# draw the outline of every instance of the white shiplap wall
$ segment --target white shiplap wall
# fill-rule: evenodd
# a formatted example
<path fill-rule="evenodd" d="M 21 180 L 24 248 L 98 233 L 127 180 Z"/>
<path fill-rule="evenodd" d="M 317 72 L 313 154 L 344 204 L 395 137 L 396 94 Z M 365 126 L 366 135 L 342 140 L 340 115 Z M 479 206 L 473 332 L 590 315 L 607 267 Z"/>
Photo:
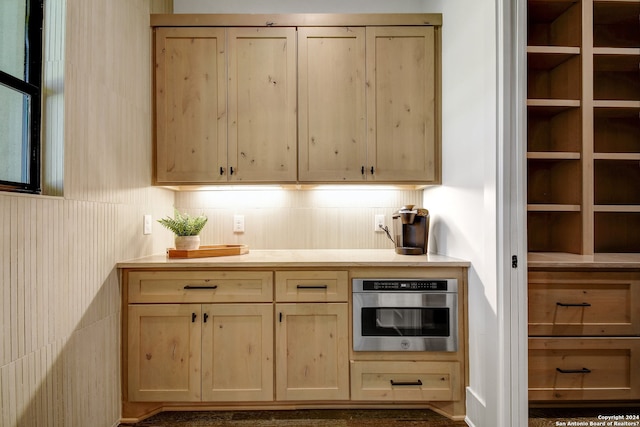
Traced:
<path fill-rule="evenodd" d="M 52 172 L 64 165 L 64 197 L 34 196 L 0 193 L 0 425 L 4 427 L 22 426 L 107 427 L 117 425 L 120 415 L 120 294 L 116 263 L 121 260 L 163 251 L 166 245 L 161 234 L 142 236 L 142 214 L 164 215 L 175 199 L 171 191 L 151 187 L 151 109 L 150 80 L 151 71 L 149 13 L 171 11 L 171 1 L 140 0 L 133 2 L 125 0 L 48 0 L 47 4 L 47 50 L 64 53 L 64 64 L 53 55 L 48 92 L 51 102 L 64 104 L 45 120 L 46 141 L 64 148 L 64 163 L 60 155 L 47 166 Z M 58 194 L 62 186 L 58 182 L 50 193 Z M 64 82 L 55 79 L 62 69 L 64 73 Z"/>
<path fill-rule="evenodd" d="M 405 204 L 422 205 L 422 190 L 404 190 L 361 186 L 356 188 L 338 189 L 288 190 L 276 188 L 229 191 L 176 192 L 176 208 L 194 215 L 204 213 L 209 219 L 201 235 L 201 244 L 246 244 L 255 249 L 356 249 L 360 248 L 379 249 L 393 249 L 393 244 L 384 233 L 374 231 L 374 220 L 376 213 L 385 215 L 387 227 L 392 230 L 392 214 Z M 233 217 L 236 213 L 245 217 L 245 233 L 233 233 Z"/>

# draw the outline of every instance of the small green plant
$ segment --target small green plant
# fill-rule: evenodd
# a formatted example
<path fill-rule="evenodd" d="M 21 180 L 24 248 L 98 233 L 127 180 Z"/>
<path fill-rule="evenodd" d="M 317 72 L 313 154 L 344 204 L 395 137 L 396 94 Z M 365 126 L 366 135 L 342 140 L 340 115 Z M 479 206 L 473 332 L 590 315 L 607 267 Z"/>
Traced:
<path fill-rule="evenodd" d="M 199 234 L 207 222 L 208 218 L 203 215 L 193 217 L 188 214 L 182 214 L 175 208 L 174 213 L 175 218 L 168 217 L 158 220 L 158 222 L 171 231 L 177 236 L 195 236 Z"/>

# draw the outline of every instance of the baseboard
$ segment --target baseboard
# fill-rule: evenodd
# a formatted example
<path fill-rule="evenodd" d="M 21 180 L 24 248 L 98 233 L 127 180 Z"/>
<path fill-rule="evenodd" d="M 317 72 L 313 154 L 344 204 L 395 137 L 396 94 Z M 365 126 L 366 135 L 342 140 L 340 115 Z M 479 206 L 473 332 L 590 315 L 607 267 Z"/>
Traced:
<path fill-rule="evenodd" d="M 481 426 L 485 426 L 486 406 L 485 401 L 478 396 L 470 387 L 466 387 L 466 413 L 465 422 L 471 427 Z"/>

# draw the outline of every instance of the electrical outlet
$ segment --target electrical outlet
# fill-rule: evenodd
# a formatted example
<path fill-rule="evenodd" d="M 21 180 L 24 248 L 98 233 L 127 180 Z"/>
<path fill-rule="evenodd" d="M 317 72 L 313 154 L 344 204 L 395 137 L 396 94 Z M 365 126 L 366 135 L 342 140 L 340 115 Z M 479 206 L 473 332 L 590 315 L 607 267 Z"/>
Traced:
<path fill-rule="evenodd" d="M 245 230 L 245 222 L 244 215 L 234 215 L 233 220 L 233 232 L 236 233 L 243 233 Z"/>
<path fill-rule="evenodd" d="M 144 235 L 148 235 L 152 233 L 152 215 L 148 214 L 147 214 L 143 216 L 143 233 Z"/>
<path fill-rule="evenodd" d="M 375 215 L 374 224 L 374 231 L 379 232 L 384 232 L 385 222 L 385 215 L 380 214 L 376 214 L 378 215 Z"/>

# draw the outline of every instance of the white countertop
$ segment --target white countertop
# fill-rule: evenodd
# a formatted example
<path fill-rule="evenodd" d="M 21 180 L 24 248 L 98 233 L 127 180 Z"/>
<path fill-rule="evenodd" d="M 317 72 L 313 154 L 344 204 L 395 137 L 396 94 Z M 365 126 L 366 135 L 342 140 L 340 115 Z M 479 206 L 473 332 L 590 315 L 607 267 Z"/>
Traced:
<path fill-rule="evenodd" d="M 165 254 L 155 255 L 119 262 L 117 268 L 194 268 L 219 267 L 227 268 L 244 267 L 388 267 L 469 267 L 470 263 L 464 260 L 435 254 L 419 255 L 399 255 L 392 249 L 289 249 L 285 250 L 250 250 L 248 254 L 219 257 L 195 258 L 188 259 L 168 258 Z"/>

